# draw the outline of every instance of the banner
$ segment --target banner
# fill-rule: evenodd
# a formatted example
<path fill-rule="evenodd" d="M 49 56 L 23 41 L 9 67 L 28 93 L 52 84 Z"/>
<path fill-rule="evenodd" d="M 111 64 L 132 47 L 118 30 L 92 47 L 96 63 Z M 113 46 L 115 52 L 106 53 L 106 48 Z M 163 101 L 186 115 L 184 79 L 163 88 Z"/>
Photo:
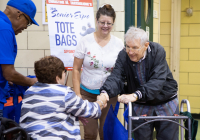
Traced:
<path fill-rule="evenodd" d="M 47 8 L 48 22 L 49 30 L 50 50 L 52 55 L 59 57 L 63 62 L 65 66 L 68 70 L 72 70 L 74 57 L 74 53 L 77 45 L 80 39 L 84 36 L 95 31 L 94 15 L 93 8 L 93 4 L 92 0 L 46 0 Z"/>

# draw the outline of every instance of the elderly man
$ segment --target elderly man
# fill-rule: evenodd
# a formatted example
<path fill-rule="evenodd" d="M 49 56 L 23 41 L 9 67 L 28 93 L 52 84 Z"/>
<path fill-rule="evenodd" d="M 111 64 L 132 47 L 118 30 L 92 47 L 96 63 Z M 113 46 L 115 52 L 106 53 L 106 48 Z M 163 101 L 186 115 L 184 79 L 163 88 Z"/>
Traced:
<path fill-rule="evenodd" d="M 11 83 L 13 83 L 24 86 L 30 86 L 34 84 L 37 80 L 36 78 L 32 79 L 24 76 L 16 71 L 14 67 L 14 64 L 17 53 L 17 45 L 15 35 L 19 34 L 20 33 L 29 26 L 33 23 L 34 24 L 38 25 L 36 21 L 34 19 L 36 11 L 36 8 L 34 4 L 31 0 L 9 0 L 7 4 L 6 8 L 4 12 L 0 11 L 0 116 L 2 116 L 2 112 L 3 106 L 6 101 L 5 97 L 7 92 L 4 88 L 8 80 Z"/>
<path fill-rule="evenodd" d="M 118 95 L 124 92 L 129 94 L 124 94 L 118 97 L 118 102 L 125 103 L 132 102 L 133 108 L 133 116 L 171 116 L 175 115 L 179 113 L 178 105 L 177 92 L 177 82 L 173 78 L 172 74 L 168 66 L 166 59 L 166 54 L 164 48 L 160 44 L 148 41 L 148 39 L 145 31 L 141 29 L 133 27 L 130 27 L 125 36 L 126 47 L 120 52 L 116 61 L 114 69 L 100 90 L 102 92 L 107 92 L 110 98 Z M 157 133 L 157 140 L 178 140 L 178 127 L 176 124 L 168 122 L 154 122 L 143 126 L 134 132 L 135 140 L 152 140 L 153 130 L 156 129 Z M 135 128 L 140 124 L 145 122 L 145 120 L 139 120 L 137 121 L 133 121 L 133 128 Z"/>

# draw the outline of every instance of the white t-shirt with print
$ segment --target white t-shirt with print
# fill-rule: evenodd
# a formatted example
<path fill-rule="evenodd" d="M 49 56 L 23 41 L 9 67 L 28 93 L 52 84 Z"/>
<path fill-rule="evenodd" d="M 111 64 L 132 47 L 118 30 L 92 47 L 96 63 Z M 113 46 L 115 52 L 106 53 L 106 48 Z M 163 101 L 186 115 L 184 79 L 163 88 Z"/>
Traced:
<path fill-rule="evenodd" d="M 112 35 L 110 41 L 105 45 L 107 46 L 102 47 L 97 43 L 94 37 L 94 33 L 90 33 L 92 34 L 87 35 L 81 39 L 76 48 L 74 56 L 80 59 L 84 59 L 83 62 L 83 71 L 81 75 L 81 84 L 87 88 L 90 89 L 98 89 L 102 86 L 106 79 L 110 74 L 113 68 L 119 52 L 123 49 L 124 46 L 122 40 Z"/>

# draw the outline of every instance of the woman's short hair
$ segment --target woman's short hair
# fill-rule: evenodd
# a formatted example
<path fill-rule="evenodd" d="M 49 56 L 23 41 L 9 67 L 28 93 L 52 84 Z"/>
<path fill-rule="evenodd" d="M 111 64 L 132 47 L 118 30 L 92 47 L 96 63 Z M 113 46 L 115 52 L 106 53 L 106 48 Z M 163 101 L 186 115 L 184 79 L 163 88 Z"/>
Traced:
<path fill-rule="evenodd" d="M 99 19 L 101 15 L 105 15 L 113 18 L 113 23 L 115 21 L 116 15 L 116 14 L 113 8 L 110 4 L 105 4 L 105 5 L 99 8 L 96 14 L 96 19 L 98 20 Z"/>
<path fill-rule="evenodd" d="M 34 65 L 35 71 L 34 69 L 35 73 L 35 74 L 39 82 L 44 83 L 53 84 L 57 84 L 56 77 L 57 75 L 60 78 L 62 78 L 62 74 L 65 69 L 63 62 L 58 58 L 54 56 L 47 56 L 40 59 L 40 60 L 35 62 Z"/>
<path fill-rule="evenodd" d="M 140 42 L 142 47 L 148 40 L 147 33 L 142 29 L 134 27 L 135 26 L 133 26 L 129 27 L 129 28 L 125 35 L 125 42 L 132 41 L 135 39 L 141 39 Z"/>

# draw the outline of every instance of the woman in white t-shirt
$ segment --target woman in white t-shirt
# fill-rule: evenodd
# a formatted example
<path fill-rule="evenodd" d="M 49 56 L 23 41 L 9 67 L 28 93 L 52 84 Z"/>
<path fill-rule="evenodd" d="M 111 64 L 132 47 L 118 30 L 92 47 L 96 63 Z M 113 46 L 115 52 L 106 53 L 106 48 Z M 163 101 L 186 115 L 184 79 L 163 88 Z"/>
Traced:
<path fill-rule="evenodd" d="M 111 5 L 107 4 L 99 8 L 96 15 L 96 19 L 97 31 L 88 35 L 84 36 L 79 43 L 77 47 L 74 55 L 73 76 L 73 84 L 75 93 L 83 99 L 86 99 L 91 102 L 95 102 L 97 99 L 97 95 L 100 94 L 99 90 L 101 86 L 102 86 L 106 79 L 110 74 L 113 68 L 119 52 L 123 49 L 124 46 L 122 41 L 118 38 L 110 34 L 111 30 L 112 30 L 116 15 L 114 10 Z M 98 120 L 96 119 L 87 118 L 88 123 L 84 127 L 84 140 L 94 140 L 97 138 L 98 128 Z M 100 119 L 100 126 L 99 131 L 100 139 L 103 140 L 103 127 L 106 117 L 106 116 L 111 104 L 112 104 L 114 107 L 117 101 L 117 97 L 115 97 L 110 99 L 108 103 L 106 108 L 102 110 L 102 114 Z M 81 74 L 81 68 L 83 64 L 83 70 Z M 80 80 L 80 73 L 82 78 Z"/>

